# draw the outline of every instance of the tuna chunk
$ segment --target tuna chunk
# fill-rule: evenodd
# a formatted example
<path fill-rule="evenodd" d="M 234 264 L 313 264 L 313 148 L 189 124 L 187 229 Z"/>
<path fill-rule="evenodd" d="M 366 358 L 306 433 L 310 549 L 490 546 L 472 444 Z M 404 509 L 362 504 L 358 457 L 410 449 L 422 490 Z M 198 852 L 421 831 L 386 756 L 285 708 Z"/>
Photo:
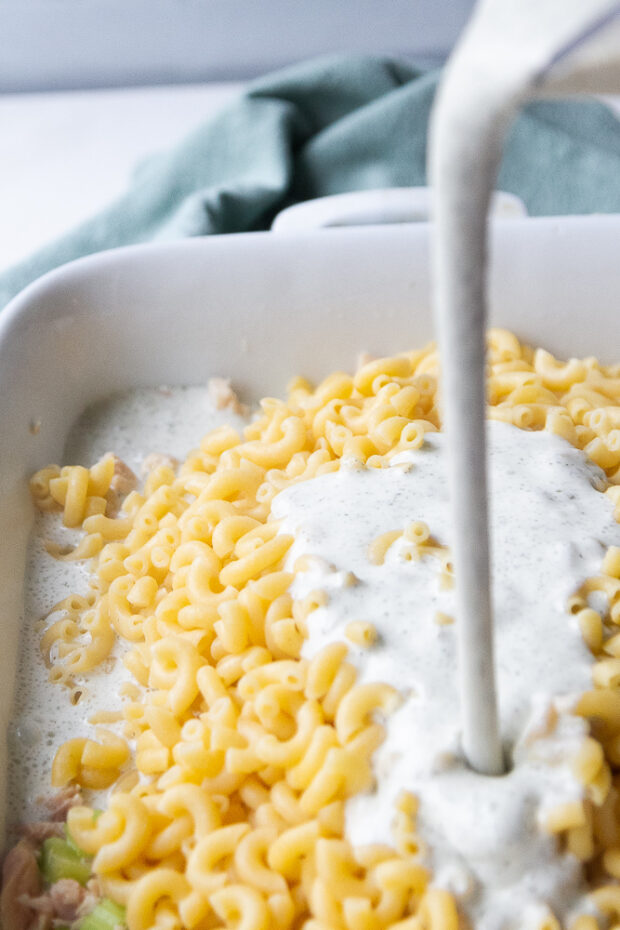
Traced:
<path fill-rule="evenodd" d="M 132 470 L 120 459 L 114 455 L 114 472 L 106 498 L 107 502 L 106 513 L 109 517 L 115 517 L 118 513 L 123 499 L 133 490 L 137 487 L 138 479 Z"/>
<path fill-rule="evenodd" d="M 46 808 L 49 812 L 50 820 L 60 822 L 65 822 L 70 807 L 81 805 L 83 801 L 78 785 L 71 785 L 64 788 L 55 794 L 39 800 Z"/>
<path fill-rule="evenodd" d="M 229 408 L 233 412 L 242 416 L 247 415 L 248 411 L 247 406 L 241 403 L 236 393 L 232 388 L 230 380 L 222 377 L 213 377 L 209 379 L 207 384 L 208 396 L 211 401 L 218 410 Z"/>
<path fill-rule="evenodd" d="M 0 924 L 4 930 L 31 930 L 38 925 L 39 917 L 27 901 L 40 893 L 41 881 L 36 859 L 35 848 L 29 840 L 23 838 L 12 848 L 5 857 L 2 870 L 2 891 L 0 895 Z"/>
<path fill-rule="evenodd" d="M 54 911 L 54 916 L 58 919 L 71 923 L 76 920 L 79 915 L 79 911 L 86 895 L 85 889 L 76 881 L 72 879 L 61 879 L 51 886 L 49 894 Z"/>
<path fill-rule="evenodd" d="M 180 464 L 179 460 L 172 456 L 160 453 L 150 453 L 144 460 L 141 467 L 142 476 L 147 476 L 150 472 L 159 467 L 164 466 L 176 471 Z"/>
<path fill-rule="evenodd" d="M 100 883 L 98 877 L 93 877 L 88 881 L 84 890 L 84 896 L 79 908 L 77 915 L 78 918 L 85 916 L 91 912 L 99 901 L 103 896 L 103 891 Z"/>
<path fill-rule="evenodd" d="M 53 837 L 64 837 L 64 831 L 62 822 L 58 821 L 38 821 L 29 823 L 20 826 L 19 830 L 24 837 L 30 840 L 34 844 L 38 846 L 43 843 L 46 839 Z"/>

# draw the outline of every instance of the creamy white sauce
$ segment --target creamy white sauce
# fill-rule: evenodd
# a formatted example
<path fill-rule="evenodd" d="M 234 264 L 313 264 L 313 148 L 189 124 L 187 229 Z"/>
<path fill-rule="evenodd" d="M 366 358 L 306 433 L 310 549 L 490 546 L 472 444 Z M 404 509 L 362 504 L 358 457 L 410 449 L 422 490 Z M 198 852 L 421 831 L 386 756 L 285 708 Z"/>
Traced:
<path fill-rule="evenodd" d="M 402 557 L 407 544 L 399 539 L 388 551 L 384 565 L 370 564 L 367 547 L 379 535 L 423 519 L 438 542 L 450 545 L 452 534 L 448 502 L 444 435 L 429 434 L 422 450 L 400 454 L 386 470 L 351 467 L 288 488 L 274 499 L 273 512 L 284 521 L 281 531 L 295 534 L 289 565 L 304 553 L 326 560 L 297 575 L 292 591 L 299 598 L 320 587 L 329 593 L 329 603 L 310 614 L 304 654 L 310 658 L 329 642 L 345 639 L 344 628 L 352 620 L 373 622 L 380 638 L 372 649 L 350 647 L 362 681 L 387 681 L 407 695 L 402 707 L 386 721 L 387 737 L 375 756 L 376 790 L 347 802 L 347 833 L 352 843 L 390 842 L 395 800 L 401 788 L 411 789 L 420 799 L 419 826 L 436 883 L 452 890 L 478 930 L 502 930 L 527 924 L 527 910 L 548 904 L 559 917 L 567 918 L 587 890 L 578 861 L 570 854 L 560 854 L 555 841 L 539 829 L 538 817 L 553 806 L 582 796 L 582 789 L 571 773 L 570 760 L 585 733 L 585 724 L 568 712 L 578 695 L 591 687 L 591 656 L 565 603 L 586 578 L 599 572 L 606 545 L 620 543 L 620 533 L 609 500 L 597 490 L 602 473 L 566 441 L 544 432 L 528 433 L 502 423 L 489 422 L 490 472 L 492 491 L 493 595 L 501 733 L 512 759 L 509 774 L 496 778 L 480 776 L 465 766 L 460 755 L 460 726 L 455 625 L 439 626 L 434 619 L 437 610 L 454 616 L 454 592 L 439 589 L 440 563 L 432 555 L 413 562 Z M 554 732 L 534 738 L 551 705 L 560 713 Z M 353 572 L 360 581 L 355 587 L 343 584 L 346 572 Z"/>
<path fill-rule="evenodd" d="M 83 691 L 79 704 L 71 705 L 69 688 L 50 682 L 39 648 L 41 632 L 37 625 L 57 602 L 73 593 L 84 594 L 88 587 L 89 574 L 84 564 L 55 560 L 45 549 L 43 540 L 51 538 L 63 543 L 77 541 L 80 533 L 63 529 L 58 513 L 37 515 L 29 547 L 25 576 L 25 603 L 13 713 L 8 735 L 9 759 L 7 803 L 7 825 L 40 817 L 42 813 L 38 799 L 50 793 L 51 761 L 58 746 L 66 739 L 77 736 L 96 738 L 96 728 L 88 724 L 89 717 L 99 710 L 118 710 L 122 707 L 119 690 L 123 682 L 133 680 L 122 664 L 123 644 L 117 643 L 112 655 L 101 667 L 84 676 L 75 676 L 76 686 Z M 208 431 L 227 423 L 241 429 L 246 421 L 229 410 L 216 410 L 207 387 L 139 389 L 113 396 L 87 409 L 70 431 L 62 463 L 90 465 L 112 450 L 140 476 L 142 462 L 151 453 L 168 454 L 183 460 Z M 121 732 L 119 725 L 102 724 L 107 728 Z"/>

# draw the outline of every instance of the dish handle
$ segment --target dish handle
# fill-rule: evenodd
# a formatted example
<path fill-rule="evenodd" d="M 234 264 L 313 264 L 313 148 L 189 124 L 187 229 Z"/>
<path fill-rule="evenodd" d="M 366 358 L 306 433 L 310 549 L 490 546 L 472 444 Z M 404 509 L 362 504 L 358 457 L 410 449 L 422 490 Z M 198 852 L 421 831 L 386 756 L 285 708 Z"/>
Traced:
<path fill-rule="evenodd" d="M 432 218 L 431 189 L 427 187 L 408 187 L 358 191 L 328 196 L 292 205 L 276 215 L 271 228 L 276 233 L 291 232 L 334 227 L 376 225 L 427 222 Z M 505 192 L 495 192 L 492 203 L 492 215 L 501 218 L 517 218 L 527 216 L 527 210 L 522 200 L 516 196 Z"/>

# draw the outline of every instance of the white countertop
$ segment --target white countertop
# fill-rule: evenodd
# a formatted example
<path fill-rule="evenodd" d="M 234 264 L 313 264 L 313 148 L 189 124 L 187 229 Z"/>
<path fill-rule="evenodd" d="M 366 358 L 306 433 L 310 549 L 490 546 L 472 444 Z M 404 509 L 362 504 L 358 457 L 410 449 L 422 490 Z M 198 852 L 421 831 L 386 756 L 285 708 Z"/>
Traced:
<path fill-rule="evenodd" d="M 182 137 L 238 93 L 242 85 L 234 83 L 213 84 L 36 94 L 13 94 L 0 97 L 0 271 L 57 237 L 102 208 L 126 188 L 135 163 L 153 152 L 175 145 Z"/>

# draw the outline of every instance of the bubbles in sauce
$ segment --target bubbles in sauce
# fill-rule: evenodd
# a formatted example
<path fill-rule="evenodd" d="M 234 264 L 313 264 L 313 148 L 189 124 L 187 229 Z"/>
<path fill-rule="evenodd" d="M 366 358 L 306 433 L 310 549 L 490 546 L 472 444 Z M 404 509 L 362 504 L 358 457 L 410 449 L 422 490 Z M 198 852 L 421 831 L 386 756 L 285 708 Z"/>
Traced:
<path fill-rule="evenodd" d="M 71 688 L 51 683 L 40 651 L 41 621 L 55 604 L 74 593 L 83 594 L 88 590 L 89 574 L 82 564 L 55 560 L 45 549 L 43 540 L 51 538 L 65 544 L 76 542 L 80 534 L 62 527 L 59 514 L 37 514 L 29 546 L 25 576 L 25 604 L 13 712 L 8 737 L 9 759 L 7 803 L 7 824 L 40 817 L 38 798 L 50 793 L 50 769 L 55 750 L 66 739 L 77 736 L 95 736 L 95 728 L 88 724 L 88 718 L 98 710 L 118 710 L 121 706 L 119 690 L 123 682 L 131 679 L 122 662 L 123 645 L 117 643 L 113 652 L 114 661 L 85 676 L 75 676 L 75 684 Z M 207 386 L 168 389 L 139 389 L 113 396 L 87 409 L 70 431 L 62 463 L 91 464 L 112 450 L 140 476 L 142 462 L 151 452 L 164 453 L 183 459 L 208 431 L 226 423 L 242 428 L 245 421 L 229 410 L 216 410 Z M 119 724 L 104 724 L 108 729 L 119 730 Z"/>

